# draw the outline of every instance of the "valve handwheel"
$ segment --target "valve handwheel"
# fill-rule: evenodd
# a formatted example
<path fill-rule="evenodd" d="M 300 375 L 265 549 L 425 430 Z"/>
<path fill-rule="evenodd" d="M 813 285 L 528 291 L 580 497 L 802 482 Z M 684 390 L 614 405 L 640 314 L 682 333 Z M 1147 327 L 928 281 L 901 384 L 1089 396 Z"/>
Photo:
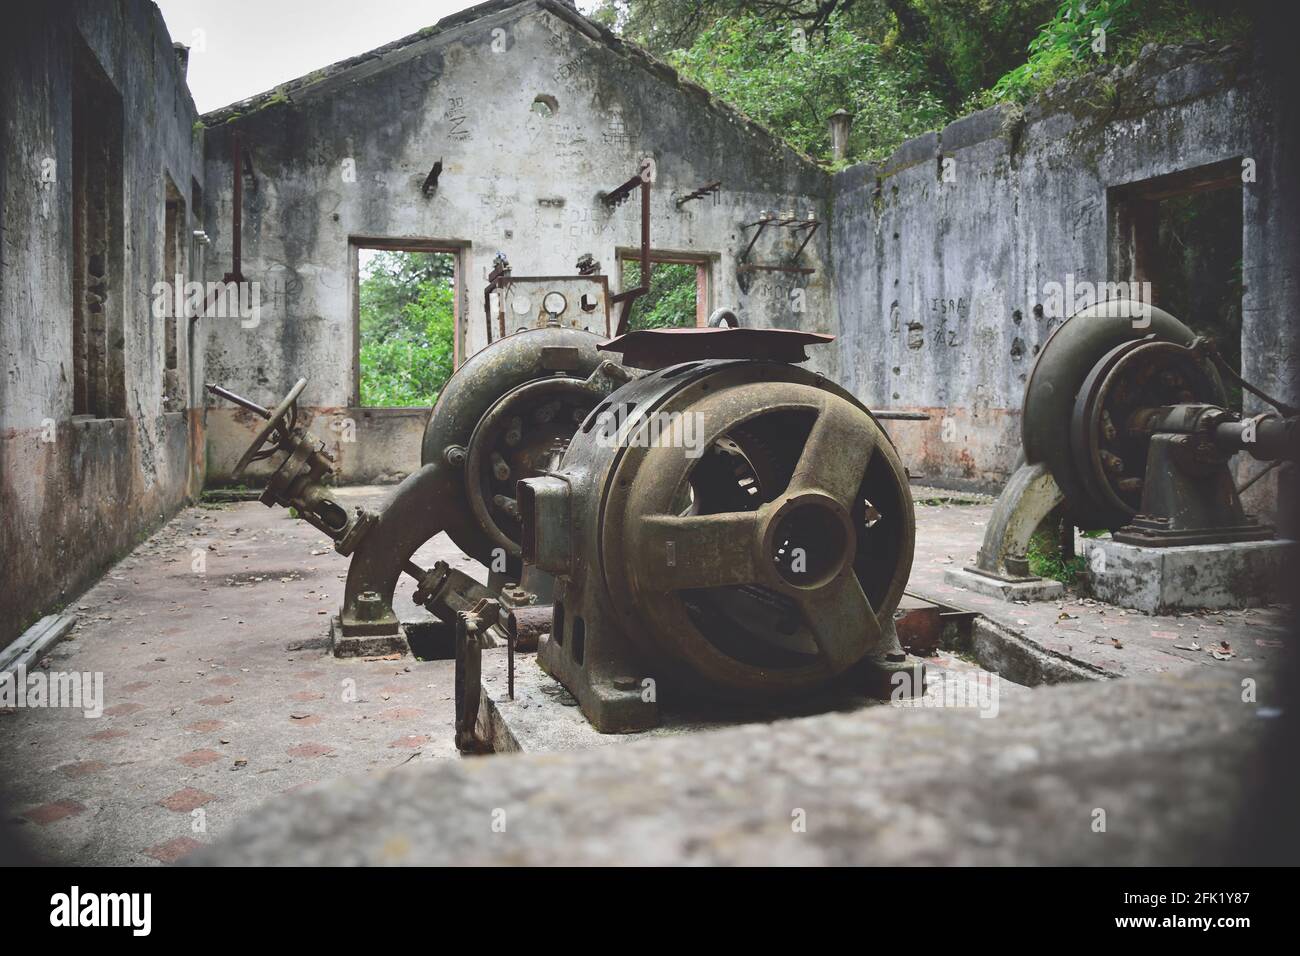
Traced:
<path fill-rule="evenodd" d="M 267 419 L 266 423 L 258 433 L 231 473 L 237 477 L 252 463 L 269 457 L 286 444 L 294 432 L 297 418 L 297 400 L 307 384 L 307 378 L 300 378 L 281 402 L 271 411 L 222 387 L 212 383 L 206 385 L 207 390 Z"/>

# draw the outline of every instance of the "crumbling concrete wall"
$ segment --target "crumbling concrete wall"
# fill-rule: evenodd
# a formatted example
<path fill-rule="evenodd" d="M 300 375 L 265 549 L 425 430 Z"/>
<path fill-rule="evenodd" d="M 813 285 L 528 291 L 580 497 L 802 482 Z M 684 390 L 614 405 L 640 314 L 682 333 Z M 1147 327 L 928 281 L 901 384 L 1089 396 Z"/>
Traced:
<path fill-rule="evenodd" d="M 1063 316 L 1044 306 L 1047 283 L 1128 281 L 1115 261 L 1113 188 L 1214 163 L 1252 159 L 1256 181 L 1243 184 L 1244 277 L 1242 349 L 1245 377 L 1284 399 L 1297 397 L 1295 317 L 1300 313 L 1299 252 L 1294 221 L 1295 120 L 1283 123 L 1283 91 L 1277 66 L 1234 47 L 1150 47 L 1130 68 L 1114 68 L 1058 87 L 1023 111 L 1005 106 L 968 116 L 935 133 L 906 142 L 880 167 L 855 166 L 835 176 L 832 253 L 840 329 L 841 381 L 872 407 L 927 411 L 929 423 L 897 423 L 891 430 L 910 469 L 935 484 L 996 490 L 1014 465 L 1020 446 L 1021 399 L 1034 359 Z"/>
<path fill-rule="evenodd" d="M 3 200 L 0 265 L 0 485 L 0 647 L 8 643 L 36 617 L 62 604 L 201 487 L 202 425 L 194 409 L 163 412 L 165 327 L 152 311 L 152 289 L 163 277 L 166 182 L 168 177 L 187 200 L 202 157 L 194 130 L 197 114 L 184 81 L 184 72 L 156 6 L 142 0 L 110 5 L 85 1 L 29 5 L 6 14 L 0 61 L 0 112 L 6 125 L 0 148 L 0 194 Z M 120 358 L 109 415 L 74 414 L 73 95 L 78 68 L 102 78 L 120 105 L 120 206 L 111 211 L 118 261 L 90 267 L 110 276 L 98 296 L 121 320 L 104 346 Z M 179 322 L 180 379 L 198 377 L 187 361 L 187 329 Z"/>
<path fill-rule="evenodd" d="M 206 318 L 208 375 L 263 402 L 280 397 L 300 375 L 310 379 L 301 403 L 320 423 L 315 433 L 332 446 L 344 481 L 364 481 L 408 472 L 419 466 L 418 417 L 395 418 L 354 408 L 357 390 L 353 244 L 358 238 L 436 240 L 462 251 L 458 286 L 467 355 L 486 345 L 483 291 L 496 252 L 507 254 L 516 275 L 573 275 L 579 255 L 590 252 L 619 289 L 616 254 L 639 246 L 638 199 L 609 211 L 598 197 L 631 178 L 646 155 L 655 159 L 651 238 L 654 251 L 710 257 L 711 306 L 736 306 L 746 324 L 835 332 L 826 227 L 820 228 L 799 262 L 816 270 L 812 276 L 738 272 L 738 260 L 753 233 L 740 228 L 766 210 L 829 218 L 831 180 L 826 173 L 707 94 L 562 4 L 544 0 L 502 0 L 447 18 L 430 30 L 296 81 L 262 97 L 206 116 L 208 280 L 218 281 L 230 267 L 232 198 L 231 133 L 239 129 L 253 165 L 244 187 L 242 273 L 262 286 L 258 323 Z M 256 426 L 251 416 L 216 403 L 208 409 L 210 476 L 225 479 Z M 789 261 L 795 243 L 769 230 L 750 258 L 758 262 Z M 723 181 L 720 196 L 677 206 L 675 199 L 715 179 Z M 837 352 L 824 346 L 812 366 L 835 377 Z M 443 168 L 431 196 L 421 188 L 437 161 Z M 554 113 L 545 117 L 532 109 L 538 97 L 550 98 Z"/>

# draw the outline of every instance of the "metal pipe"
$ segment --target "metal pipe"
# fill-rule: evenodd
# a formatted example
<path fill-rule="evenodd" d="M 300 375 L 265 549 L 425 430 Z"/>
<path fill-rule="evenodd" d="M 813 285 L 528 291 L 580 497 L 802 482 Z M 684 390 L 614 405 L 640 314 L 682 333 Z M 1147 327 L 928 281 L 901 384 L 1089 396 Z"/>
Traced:
<path fill-rule="evenodd" d="M 219 397 L 227 400 L 267 419 L 271 418 L 271 411 L 266 408 L 227 389 L 215 383 L 207 383 L 205 387 L 207 391 Z"/>

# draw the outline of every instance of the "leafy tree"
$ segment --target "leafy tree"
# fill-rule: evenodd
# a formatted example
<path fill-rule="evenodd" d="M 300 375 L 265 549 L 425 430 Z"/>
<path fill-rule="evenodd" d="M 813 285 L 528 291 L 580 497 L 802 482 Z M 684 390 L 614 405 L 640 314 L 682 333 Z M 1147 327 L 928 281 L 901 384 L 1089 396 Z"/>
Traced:
<path fill-rule="evenodd" d="M 366 264 L 360 286 L 360 332 L 361 405 L 370 406 L 420 406 L 433 404 L 453 369 L 454 305 L 453 268 L 449 255 L 429 253 L 381 252 L 374 254 Z"/>
<path fill-rule="evenodd" d="M 772 23 L 748 12 L 734 19 L 720 20 L 705 30 L 690 49 L 672 54 L 669 59 L 682 72 L 807 153 L 829 159 L 830 147 L 827 118 L 840 107 L 853 115 L 849 153 L 859 159 L 881 159 L 902 140 L 942 124 L 950 115 L 940 100 L 925 89 L 916 59 L 897 51 L 886 56 L 879 44 L 854 34 L 837 15 L 828 20 L 824 39 L 814 42 L 791 34 L 788 26 Z"/>
<path fill-rule="evenodd" d="M 1240 4 L 1229 0 L 604 0 L 595 15 L 602 22 L 672 63 L 684 74 L 742 110 L 797 147 L 825 160 L 829 152 L 825 125 L 830 113 L 843 107 L 856 117 L 848 154 L 853 161 L 884 157 L 904 139 L 965 113 L 1003 101 L 1025 101 L 1058 80 L 1104 63 L 1129 63 L 1146 43 L 1238 40 L 1247 35 L 1257 3 Z M 1097 48 L 1098 30 L 1105 31 L 1104 51 Z"/>
<path fill-rule="evenodd" d="M 989 90 L 973 98 L 972 105 L 1011 100 L 1025 101 L 1060 79 L 1085 72 L 1104 63 L 1130 63 L 1147 43 L 1168 43 L 1192 40 L 1219 41 L 1241 40 L 1249 34 L 1251 18 L 1234 4 L 1216 0 L 1063 0 L 1029 44 L 1026 61 L 1003 74 Z"/>

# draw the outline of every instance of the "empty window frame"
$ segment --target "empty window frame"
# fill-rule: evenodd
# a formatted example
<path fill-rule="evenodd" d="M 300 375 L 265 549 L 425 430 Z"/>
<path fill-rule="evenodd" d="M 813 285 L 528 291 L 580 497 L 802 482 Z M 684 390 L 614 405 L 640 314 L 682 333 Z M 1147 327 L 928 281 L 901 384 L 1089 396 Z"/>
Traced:
<path fill-rule="evenodd" d="M 464 341 L 459 297 L 461 247 L 444 243 L 355 238 L 352 245 L 354 304 L 354 358 L 355 404 L 362 407 L 425 407 L 434 404 L 447 379 L 462 360 Z"/>
<path fill-rule="evenodd" d="M 651 252 L 651 280 L 649 292 L 635 300 L 629 330 L 671 327 L 705 327 L 709 315 L 711 258 L 706 256 Z M 638 287 L 641 283 L 639 251 L 619 250 L 621 287 L 624 291 Z"/>
<path fill-rule="evenodd" d="M 182 377 L 179 341 L 188 330 L 179 328 L 184 315 L 178 315 L 175 307 L 178 295 L 184 301 L 185 289 L 188 273 L 188 243 L 186 233 L 186 207 L 184 198 L 169 177 L 165 177 L 166 189 L 163 235 L 163 275 L 170 291 L 164 308 L 163 327 L 164 359 L 163 374 L 163 411 L 183 411 L 188 404 L 185 383 Z"/>
<path fill-rule="evenodd" d="M 124 345 L 123 188 L 123 114 L 121 97 L 89 49 L 79 44 L 74 54 L 72 85 L 72 316 L 73 414 L 100 417 L 124 417 L 126 406 Z"/>

